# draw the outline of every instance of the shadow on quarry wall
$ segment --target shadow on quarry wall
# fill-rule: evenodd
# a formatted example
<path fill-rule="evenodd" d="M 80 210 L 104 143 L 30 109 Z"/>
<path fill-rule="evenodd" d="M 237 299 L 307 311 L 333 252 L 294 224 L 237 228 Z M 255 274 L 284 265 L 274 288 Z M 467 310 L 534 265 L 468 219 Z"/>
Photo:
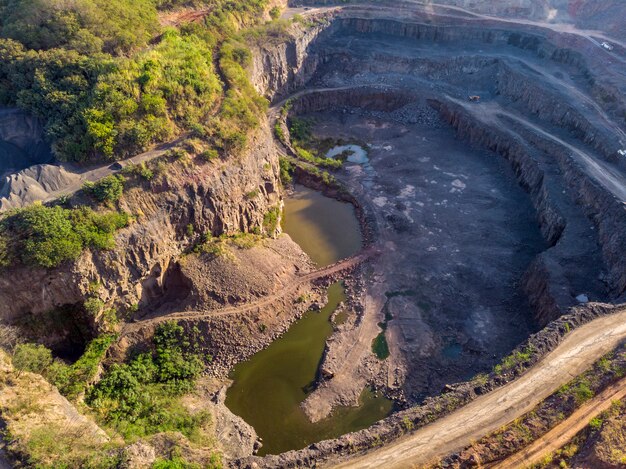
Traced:
<path fill-rule="evenodd" d="M 36 164 L 49 163 L 54 160 L 50 147 L 45 141 L 43 135 L 43 128 L 38 120 L 17 109 L 0 109 L 0 174 L 17 171 Z"/>

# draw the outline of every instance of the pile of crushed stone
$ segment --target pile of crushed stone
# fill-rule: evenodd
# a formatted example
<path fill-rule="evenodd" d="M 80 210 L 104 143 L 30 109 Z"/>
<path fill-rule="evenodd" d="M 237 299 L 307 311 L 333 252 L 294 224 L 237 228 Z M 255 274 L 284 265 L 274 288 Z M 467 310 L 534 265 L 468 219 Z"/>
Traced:
<path fill-rule="evenodd" d="M 79 182 L 80 178 L 79 174 L 71 173 L 59 166 L 48 164 L 39 164 L 6 176 L 0 183 L 0 211 L 4 211 L 38 201 L 46 200 L 50 194 L 63 188 Z"/>

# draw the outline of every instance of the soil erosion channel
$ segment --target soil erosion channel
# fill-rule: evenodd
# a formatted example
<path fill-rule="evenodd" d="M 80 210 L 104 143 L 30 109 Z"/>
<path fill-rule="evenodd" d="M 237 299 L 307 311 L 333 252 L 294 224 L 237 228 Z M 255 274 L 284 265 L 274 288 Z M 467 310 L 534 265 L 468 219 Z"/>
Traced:
<path fill-rule="evenodd" d="M 392 406 L 391 401 L 364 390 L 360 407 L 339 408 L 328 418 L 314 424 L 310 422 L 300 405 L 312 390 L 327 339 L 333 330 L 330 318 L 336 307 L 346 298 L 341 283 L 335 283 L 328 289 L 328 303 L 319 311 L 311 311 L 289 329 L 285 335 L 247 361 L 236 366 L 232 374 L 234 382 L 227 394 L 226 405 L 253 426 L 264 442 L 259 454 L 275 454 L 292 449 L 302 448 L 310 443 L 367 427 L 390 412 Z M 362 245 L 358 222 L 350 205 L 325 197 L 314 191 L 297 186 L 293 196 L 286 200 L 284 229 L 321 267 L 356 253 Z"/>

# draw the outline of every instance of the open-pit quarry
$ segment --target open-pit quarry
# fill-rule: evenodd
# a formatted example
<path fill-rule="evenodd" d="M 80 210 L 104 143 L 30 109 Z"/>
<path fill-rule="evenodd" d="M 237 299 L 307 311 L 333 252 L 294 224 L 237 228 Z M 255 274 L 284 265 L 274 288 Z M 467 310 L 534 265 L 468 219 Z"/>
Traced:
<path fill-rule="evenodd" d="M 255 75 L 264 79 L 260 87 L 277 87 L 270 116 L 287 135 L 295 120 L 308 123 L 315 140 L 335 143 L 325 156 L 348 155 L 343 168 L 333 175 L 356 202 L 376 253 L 353 276 L 358 279 L 353 309 L 327 342 L 316 387 L 300 405 L 312 422 L 322 421 L 342 406 L 358 405 L 361 392 L 369 385 L 411 407 L 452 384 L 489 371 L 530 335 L 530 342 L 546 340 L 544 326 L 568 313 L 582 314 L 595 303 L 618 303 L 625 287 L 622 255 L 626 169 L 622 153 L 626 143 L 623 96 L 626 61 L 620 41 L 609 51 L 603 47 L 604 33 L 567 27 L 555 21 L 501 19 L 454 7 L 406 2 L 395 6 L 362 5 L 297 10 L 308 17 L 325 14 L 327 23 L 279 51 L 266 49 L 256 61 Z M 323 445 L 288 456 L 256 461 L 262 465 L 310 462 L 330 451 L 343 452 L 364 434 L 358 433 L 336 445 Z M 286 139 L 278 144 L 285 157 L 299 163 L 298 146 Z M 438 452 L 416 451 L 402 463 L 425 463 Z M 389 353 L 376 357 L 375 343 L 384 335 Z M 371 467 L 392 467 L 393 457 L 373 461 Z M 557 382 L 543 384 L 553 390 L 561 384 Z"/>
<path fill-rule="evenodd" d="M 8 306 L 2 318 L 34 335 L 32 317 L 58 306 L 77 305 L 94 282 L 100 282 L 105 302 L 136 305 L 120 328 L 105 364 L 121 361 L 144 347 L 158 325 L 172 318 L 193 334 L 200 349 L 213 357 L 202 389 L 203 403 L 213 414 L 217 444 L 231 467 L 412 467 L 432 464 L 522 416 L 626 339 L 623 304 L 626 279 L 626 11 L 620 2 L 530 2 L 521 7 L 449 0 L 441 3 L 407 1 L 293 5 L 282 13 L 285 19 L 297 18 L 287 37 L 253 47 L 249 73 L 256 90 L 270 101 L 269 111 L 246 154 L 231 166 L 183 168 L 163 187 L 125 193 L 124 207 L 143 214 L 118 236 L 118 246 L 101 257 L 85 256 L 72 267 L 53 271 L 21 269 L 0 280 L 0 297 Z M 36 124 L 15 111 L 0 114 L 0 170 L 8 172 L 0 189 L 1 210 L 75 193 L 84 183 L 118 172 L 124 165 L 77 170 L 70 165 L 53 163 L 45 144 L 13 130 L 17 117 L 35 134 Z M 193 253 L 190 239 L 203 229 L 217 237 L 268 226 L 268 212 L 283 226 L 272 226 L 270 236 L 250 246 L 215 245 L 210 252 Z M 69 329 L 86 329 L 82 323 L 51 330 L 46 344 L 62 356 L 78 341 Z M 134 158 L 146 163 L 167 153 L 168 144 Z M 47 286 L 39 297 L 31 299 L 25 280 Z M 280 170 L 287 168 L 294 181 L 279 183 Z"/>

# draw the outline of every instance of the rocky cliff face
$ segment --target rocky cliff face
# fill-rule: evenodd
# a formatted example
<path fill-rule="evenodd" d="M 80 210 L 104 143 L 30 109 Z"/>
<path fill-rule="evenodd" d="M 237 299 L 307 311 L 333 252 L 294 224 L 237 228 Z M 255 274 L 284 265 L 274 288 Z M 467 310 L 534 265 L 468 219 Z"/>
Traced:
<path fill-rule="evenodd" d="M 483 123 L 469 115 L 458 105 L 438 102 L 432 104 L 438 108 L 443 118 L 455 128 L 460 136 L 473 144 L 487 148 L 498 153 L 507 159 L 514 168 L 521 185 L 527 189 L 536 208 L 542 232 L 552 247 L 542 254 L 533 262 L 524 276 L 523 287 L 535 309 L 538 323 L 544 325 L 556 318 L 575 303 L 574 297 L 584 288 L 593 288 L 590 284 L 606 282 L 614 297 L 622 294 L 626 285 L 623 272 L 626 267 L 619 253 L 624 247 L 626 241 L 618 227 L 624 223 L 624 212 L 620 202 L 589 178 L 572 160 L 566 149 L 533 133 L 520 130 L 515 138 L 504 129 Z M 581 241 L 590 236 L 590 219 L 595 225 L 599 250 L 592 243 L 585 247 Z M 594 270 L 590 264 L 603 263 L 608 269 L 608 277 L 603 279 L 601 271 Z M 573 272 L 587 271 L 577 280 Z"/>
<path fill-rule="evenodd" d="M 251 70 L 251 80 L 259 93 L 271 100 L 284 96 L 303 85 L 308 81 L 315 71 L 319 62 L 319 55 L 310 50 L 312 44 L 332 26 L 328 19 L 322 16 L 310 25 L 301 25 L 296 23 L 292 26 L 290 39 L 277 44 L 261 45 L 256 46 L 253 52 L 253 60 Z"/>
<path fill-rule="evenodd" d="M 247 151 L 241 157 L 224 162 L 183 164 L 174 162 L 166 169 L 166 177 L 160 183 L 127 191 L 121 203 L 122 209 L 136 216 L 137 221 L 116 235 L 116 246 L 112 251 L 86 252 L 75 262 L 68 262 L 56 269 L 37 269 L 19 266 L 0 274 L 0 320 L 13 321 L 27 313 L 37 314 L 46 312 L 60 305 L 80 303 L 96 284 L 100 284 L 98 295 L 107 303 L 122 309 L 131 305 L 149 305 L 157 303 L 171 293 L 167 287 L 176 284 L 176 263 L 183 249 L 199 239 L 202 234 L 209 233 L 216 236 L 263 228 L 265 215 L 273 208 L 280 208 L 282 204 L 278 178 L 278 162 L 269 129 L 265 123 L 255 134 Z M 193 235 L 189 235 L 187 226 L 193 227 Z"/>
<path fill-rule="evenodd" d="M 597 127 L 585 116 L 565 97 L 549 91 L 543 86 L 538 86 L 537 81 L 549 79 L 549 77 L 545 77 L 522 73 L 505 63 L 501 63 L 497 77 L 497 93 L 510 99 L 525 111 L 546 122 L 567 130 L 578 139 L 598 151 L 606 160 L 614 160 L 621 145 L 617 134 L 608 132 Z M 588 105 L 593 107 L 594 103 Z"/>

